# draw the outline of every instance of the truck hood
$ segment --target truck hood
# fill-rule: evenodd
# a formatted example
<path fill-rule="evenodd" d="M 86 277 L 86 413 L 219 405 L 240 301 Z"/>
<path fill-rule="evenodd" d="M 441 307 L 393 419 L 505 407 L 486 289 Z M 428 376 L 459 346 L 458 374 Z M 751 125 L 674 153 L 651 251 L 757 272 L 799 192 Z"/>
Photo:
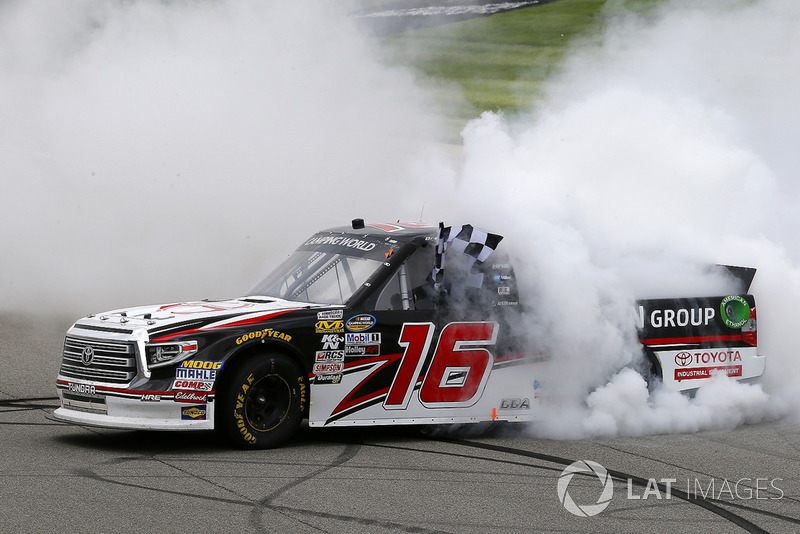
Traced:
<path fill-rule="evenodd" d="M 165 341 L 177 336 L 193 332 L 260 322 L 275 316 L 294 310 L 327 307 L 331 306 L 286 300 L 270 297 L 244 297 L 230 300 L 208 300 L 143 306 L 120 309 L 90 315 L 77 321 L 72 329 L 97 330 L 142 338 L 153 341 Z"/>

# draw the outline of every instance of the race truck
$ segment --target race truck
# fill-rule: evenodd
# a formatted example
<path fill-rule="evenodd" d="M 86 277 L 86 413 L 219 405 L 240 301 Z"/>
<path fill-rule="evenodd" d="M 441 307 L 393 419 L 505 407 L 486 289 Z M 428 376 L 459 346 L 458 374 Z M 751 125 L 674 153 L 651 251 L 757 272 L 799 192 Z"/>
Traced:
<path fill-rule="evenodd" d="M 322 231 L 305 240 L 289 257 L 245 296 L 229 300 L 206 300 L 122 309 L 85 316 L 67 331 L 57 385 L 61 405 L 50 417 L 68 423 L 123 429 L 182 430 L 214 429 L 243 448 L 273 448 L 288 441 L 305 418 L 310 427 L 416 424 L 420 425 L 535 420 L 541 413 L 541 390 L 535 367 L 545 357 L 527 349 L 515 271 L 499 246 L 503 237 L 467 225 L 450 226 L 415 223 L 366 224 L 357 218 L 350 225 Z M 714 297 L 638 301 L 640 338 L 650 374 L 676 390 L 695 389 L 719 372 L 740 380 L 762 375 L 765 359 L 757 353 L 755 298 L 747 293 L 754 269 L 730 269 L 743 282 L 741 293 Z"/>

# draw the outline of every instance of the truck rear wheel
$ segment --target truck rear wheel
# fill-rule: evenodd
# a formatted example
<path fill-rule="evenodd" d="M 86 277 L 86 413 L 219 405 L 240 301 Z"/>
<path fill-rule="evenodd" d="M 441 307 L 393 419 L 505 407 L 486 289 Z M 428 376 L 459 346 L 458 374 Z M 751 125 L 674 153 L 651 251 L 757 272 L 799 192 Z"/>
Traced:
<path fill-rule="evenodd" d="M 242 448 L 261 449 L 278 447 L 290 439 L 302 421 L 308 396 L 304 374 L 296 362 L 288 356 L 278 353 L 252 355 L 236 365 L 225 381 L 220 396 L 215 425 L 219 432 Z"/>

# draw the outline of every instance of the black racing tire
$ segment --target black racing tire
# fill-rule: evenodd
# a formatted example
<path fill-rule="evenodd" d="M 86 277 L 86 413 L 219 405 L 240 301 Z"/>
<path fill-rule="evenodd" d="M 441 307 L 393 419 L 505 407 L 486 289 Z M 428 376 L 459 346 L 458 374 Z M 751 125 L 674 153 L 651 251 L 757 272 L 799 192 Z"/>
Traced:
<path fill-rule="evenodd" d="M 261 449 L 280 447 L 293 436 L 303 419 L 308 397 L 308 389 L 304 374 L 298 364 L 289 356 L 280 353 L 255 354 L 235 364 L 219 393 L 219 403 L 215 418 L 215 426 L 219 433 L 239 447 L 247 449 Z"/>

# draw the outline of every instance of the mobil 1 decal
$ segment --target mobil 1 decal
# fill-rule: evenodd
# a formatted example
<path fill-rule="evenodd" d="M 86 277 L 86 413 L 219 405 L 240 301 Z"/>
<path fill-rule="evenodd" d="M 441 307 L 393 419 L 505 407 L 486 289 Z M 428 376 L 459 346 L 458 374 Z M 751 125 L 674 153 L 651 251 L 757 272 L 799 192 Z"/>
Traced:
<path fill-rule="evenodd" d="M 374 364 L 370 373 L 336 406 L 331 415 L 331 420 L 345 416 L 364 407 L 379 403 L 387 410 L 405 410 L 415 396 L 421 405 L 428 409 L 469 407 L 478 402 L 484 390 L 494 363 L 494 354 L 488 349 L 496 344 L 499 328 L 497 322 L 453 322 L 443 327 L 436 340 L 436 328 L 432 322 L 403 323 L 398 342 L 403 353 L 380 356 L 370 359 Z"/>

